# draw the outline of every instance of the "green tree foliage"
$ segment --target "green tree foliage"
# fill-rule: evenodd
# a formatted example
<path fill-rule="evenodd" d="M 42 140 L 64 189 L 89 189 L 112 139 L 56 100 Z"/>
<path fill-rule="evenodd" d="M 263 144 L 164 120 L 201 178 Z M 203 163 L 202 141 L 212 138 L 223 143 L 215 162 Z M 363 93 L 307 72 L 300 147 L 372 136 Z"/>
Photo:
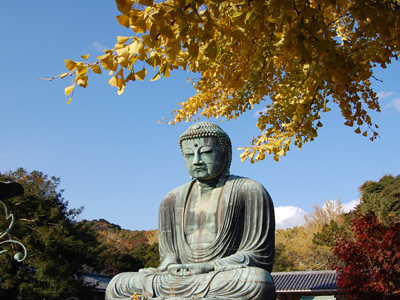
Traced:
<path fill-rule="evenodd" d="M 364 216 L 370 212 L 373 212 L 380 222 L 388 226 L 398 224 L 400 221 L 400 175 L 394 177 L 391 175 L 384 175 L 378 182 L 370 181 L 365 182 L 359 189 L 362 195 L 358 209 Z"/>
<path fill-rule="evenodd" d="M 144 267 L 147 268 L 151 268 L 149 267 L 156 268 L 159 266 L 160 262 L 159 243 L 157 242 L 152 243 L 150 246 L 147 250 L 147 252 L 145 256 L 145 262 Z"/>
<path fill-rule="evenodd" d="M 85 226 L 76 222 L 76 218 L 80 213 L 82 209 L 68 209 L 68 203 L 62 196 L 63 190 L 59 190 L 58 186 L 60 182 L 59 178 L 49 177 L 41 172 L 35 171 L 28 173 L 21 168 L 14 172 L 0 173 L 0 181 L 17 181 L 24 186 L 25 191 L 23 195 L 7 200 L 11 213 L 16 217 L 16 223 L 9 236 L 12 239 L 22 242 L 27 247 L 28 257 L 24 261 L 19 263 L 12 258 L 12 254 L 21 250 L 17 247 L 9 248 L 7 254 L 0 257 L 0 275 L 3 279 L 3 288 L 5 292 L 2 299 L 30 299 L 34 300 L 45 299 L 52 300 L 66 299 L 72 296 L 83 299 L 87 298 L 87 292 L 92 288 L 85 285 L 82 279 L 83 264 L 91 264 L 92 258 L 90 254 L 97 243 L 92 231 Z M 4 229 L 8 227 L 9 221 L 2 217 L 0 221 L 0 227 Z"/>
<path fill-rule="evenodd" d="M 142 262 L 141 267 L 144 267 L 145 260 L 146 260 L 145 258 L 147 254 L 148 250 L 150 246 L 148 243 L 142 242 L 140 242 L 134 246 L 131 251 L 130 254 L 135 258 Z"/>
<path fill-rule="evenodd" d="M 328 223 L 327 223 L 322 226 L 321 231 L 314 233 L 313 239 L 312 242 L 317 245 L 323 245 L 327 246 L 332 247 L 335 245 L 335 235 L 340 233 L 339 231 L 340 229 L 337 223 L 333 220 L 330 221 L 332 222 Z"/>
<path fill-rule="evenodd" d="M 295 261 L 289 257 L 287 253 L 285 253 L 285 245 L 281 243 L 275 245 L 275 258 L 273 268 L 273 272 L 281 272 L 292 271 L 296 270 Z"/>
<path fill-rule="evenodd" d="M 325 223 L 320 230 L 314 233 L 312 241 L 314 244 L 319 245 L 327 246 L 333 248 L 336 244 L 336 239 L 340 236 L 344 236 L 351 237 L 351 223 L 350 221 L 353 214 L 352 212 L 349 213 L 343 214 L 344 222 L 340 226 L 336 220 L 332 220 L 328 223 Z"/>
<path fill-rule="evenodd" d="M 299 148 L 316 137 L 322 124 L 322 114 L 329 111 L 330 101 L 339 106 L 347 126 L 356 127 L 355 132 L 367 136 L 370 129 L 370 139 L 374 140 L 378 134 L 370 116 L 371 111 L 380 111 L 378 97 L 371 87 L 374 66 L 384 67 L 394 59 L 398 59 L 400 47 L 400 4 L 398 0 L 337 0 L 333 1 L 321 0 L 308 1 L 300 0 L 254 0 L 250 1 L 232 0 L 170 0 L 159 2 L 151 0 L 115 0 L 121 14 L 116 17 L 121 26 L 132 29 L 127 35 L 117 37 L 117 44 L 91 64 L 88 60 L 89 55 L 82 56 L 84 61 L 64 60 L 68 71 L 56 77 L 73 76 L 75 83 L 64 90 L 67 95 L 72 95 L 75 86 L 87 87 L 89 72 L 101 73 L 101 68 L 109 71 L 112 77 L 109 82 L 121 95 L 129 81 L 142 80 L 147 76 L 145 62 L 158 73 L 151 80 L 170 76 L 170 71 L 180 68 L 198 73 L 199 80 L 193 80 L 196 93 L 173 112 L 173 123 L 198 119 L 199 114 L 208 117 L 221 117 L 228 120 L 233 119 L 267 99 L 271 100 L 260 115 L 257 123 L 260 133 L 242 153 L 242 160 L 250 158 L 252 162 L 265 159 L 266 154 L 273 154 L 276 160 L 287 152 L 292 141 Z"/>

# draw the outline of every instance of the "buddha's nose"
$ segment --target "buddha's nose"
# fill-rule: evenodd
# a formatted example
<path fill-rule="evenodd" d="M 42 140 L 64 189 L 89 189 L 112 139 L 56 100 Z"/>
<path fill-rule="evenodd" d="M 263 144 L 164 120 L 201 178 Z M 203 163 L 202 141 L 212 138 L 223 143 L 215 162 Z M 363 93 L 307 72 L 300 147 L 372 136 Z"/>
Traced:
<path fill-rule="evenodd" d="M 193 165 L 201 165 L 203 163 L 201 159 L 201 154 L 200 156 L 198 152 L 196 152 L 193 159 Z"/>

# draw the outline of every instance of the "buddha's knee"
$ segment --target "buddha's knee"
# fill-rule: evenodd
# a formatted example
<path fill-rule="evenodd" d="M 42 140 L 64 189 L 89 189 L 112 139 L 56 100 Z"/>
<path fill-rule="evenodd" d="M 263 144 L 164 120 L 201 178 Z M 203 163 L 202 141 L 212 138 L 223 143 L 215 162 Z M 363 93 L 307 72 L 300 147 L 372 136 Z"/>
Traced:
<path fill-rule="evenodd" d="M 247 280 L 256 284 L 258 289 L 258 295 L 254 297 L 254 299 L 273 300 L 277 299 L 276 298 L 275 286 L 272 278 L 269 272 L 268 272 L 263 269 L 254 267 L 250 267 L 250 272 L 249 276 Z"/>
<path fill-rule="evenodd" d="M 121 273 L 113 277 L 107 287 L 106 294 L 106 300 L 123 299 L 129 299 L 135 293 L 141 293 L 141 283 L 143 276 L 141 273 L 133 272 L 124 272 L 126 273 Z"/>
<path fill-rule="evenodd" d="M 210 290 L 209 295 L 211 296 L 214 294 L 219 296 L 223 295 L 226 299 L 267 300 L 274 300 L 276 299 L 274 283 L 270 274 L 266 271 L 260 268 L 252 267 L 248 267 L 221 272 L 215 275 L 215 276 L 210 283 Z"/>
<path fill-rule="evenodd" d="M 272 283 L 273 285 L 273 280 L 270 274 L 270 273 L 263 269 L 255 267 L 250 267 L 246 268 L 249 269 L 248 280 L 252 281 L 268 283 Z"/>

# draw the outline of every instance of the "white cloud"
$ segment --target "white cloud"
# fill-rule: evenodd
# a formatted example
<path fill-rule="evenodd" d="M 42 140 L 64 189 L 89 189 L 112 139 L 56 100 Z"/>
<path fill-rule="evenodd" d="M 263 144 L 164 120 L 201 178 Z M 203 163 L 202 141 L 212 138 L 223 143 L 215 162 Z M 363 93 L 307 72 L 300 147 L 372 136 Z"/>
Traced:
<path fill-rule="evenodd" d="M 388 103 L 383 107 L 383 110 L 389 109 L 393 107 L 398 111 L 400 112 L 400 98 L 397 97 L 395 98 Z"/>
<path fill-rule="evenodd" d="M 391 102 L 391 103 L 395 108 L 396 110 L 400 112 L 400 98 L 394 98 Z"/>
<path fill-rule="evenodd" d="M 379 99 L 383 99 L 388 97 L 394 94 L 393 92 L 389 92 L 381 91 L 382 92 L 378 92 L 377 95 Z"/>
<path fill-rule="evenodd" d="M 308 213 L 302 209 L 298 207 L 292 206 L 278 206 L 280 207 L 275 207 L 275 211 L 276 229 L 283 229 L 290 228 L 301 225 L 305 222 L 304 216 Z M 347 213 L 355 209 L 355 208 L 360 202 L 359 198 L 358 200 L 353 200 L 347 203 L 342 203 L 343 211 Z M 337 200 L 328 200 L 330 201 L 337 202 Z"/>
<path fill-rule="evenodd" d="M 282 206 L 278 207 L 275 207 L 275 212 L 276 228 L 279 229 L 284 229 L 289 228 L 300 225 L 304 223 L 304 215 L 307 213 L 302 209 L 297 207 L 291 206 Z"/>
<path fill-rule="evenodd" d="M 322 207 L 322 210 L 323 208 L 325 212 L 327 209 L 327 202 L 332 203 L 336 209 L 338 206 L 338 200 L 327 200 Z"/>
<path fill-rule="evenodd" d="M 268 110 L 269 109 L 265 108 L 261 110 L 257 110 L 254 114 L 254 117 L 258 118 L 260 115 L 260 113 L 266 113 Z"/>
<path fill-rule="evenodd" d="M 357 200 L 353 200 L 347 203 L 344 203 L 342 204 L 344 212 L 347 213 L 355 209 L 355 208 L 360 202 L 360 201 L 358 198 Z"/>
<path fill-rule="evenodd" d="M 94 43 L 90 45 L 90 48 L 100 52 L 101 51 L 105 50 L 108 48 L 104 46 L 99 42 L 98 41 L 94 42 Z"/>

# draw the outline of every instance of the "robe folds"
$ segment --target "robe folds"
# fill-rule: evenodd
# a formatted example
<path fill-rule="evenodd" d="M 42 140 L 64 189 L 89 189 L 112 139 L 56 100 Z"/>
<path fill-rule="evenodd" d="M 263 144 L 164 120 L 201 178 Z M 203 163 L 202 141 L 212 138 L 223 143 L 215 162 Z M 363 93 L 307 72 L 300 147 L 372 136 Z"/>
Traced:
<path fill-rule="evenodd" d="M 211 263 L 215 270 L 208 273 L 185 276 L 174 276 L 167 272 L 157 273 L 153 271 L 130 272 L 120 274 L 113 278 L 108 287 L 106 293 L 108 300 L 117 299 L 128 299 L 134 293 L 142 294 L 150 299 L 246 299 L 263 300 L 276 299 L 273 281 L 270 275 L 274 259 L 274 244 L 275 224 L 273 204 L 269 195 L 262 185 L 250 179 L 231 175 L 227 179 L 221 190 L 217 211 L 217 232 L 215 240 L 206 247 L 199 249 L 190 247 L 186 240 L 184 226 L 184 219 L 186 203 L 195 181 L 190 182 L 171 191 L 162 201 L 159 211 L 159 247 L 161 259 L 160 267 L 175 264 Z"/>

